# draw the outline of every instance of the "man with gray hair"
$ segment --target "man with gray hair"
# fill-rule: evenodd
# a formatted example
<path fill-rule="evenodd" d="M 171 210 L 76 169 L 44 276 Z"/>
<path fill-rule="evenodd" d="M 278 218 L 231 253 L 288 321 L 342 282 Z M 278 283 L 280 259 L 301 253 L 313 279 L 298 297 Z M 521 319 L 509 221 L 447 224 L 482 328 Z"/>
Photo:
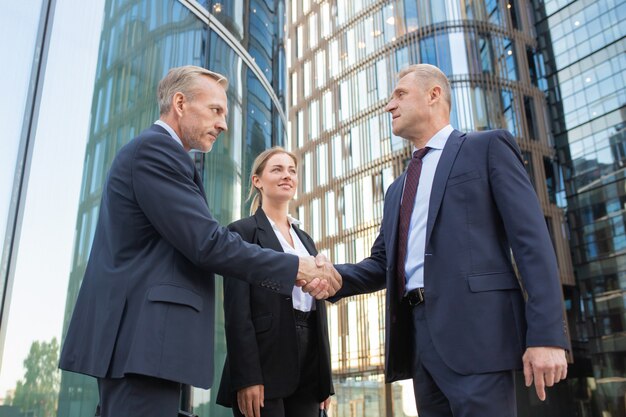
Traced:
<path fill-rule="evenodd" d="M 356 264 L 335 265 L 344 280 L 336 298 L 387 289 L 385 369 L 387 382 L 412 378 L 419 417 L 512 417 L 516 415 L 514 370 L 523 368 L 527 387 L 533 383 L 540 399 L 545 400 L 545 388 L 565 378 L 567 370 L 565 350 L 568 346 L 555 254 L 537 197 L 526 172 L 519 148 L 511 134 L 504 130 L 463 133 L 450 126 L 451 90 L 447 77 L 433 65 L 419 64 L 404 69 L 386 107 L 391 116 L 393 133 L 410 141 L 414 152 L 407 170 L 391 184 L 385 196 L 384 215 L 379 235 L 372 248 L 370 257 Z M 512 263 L 511 248 L 527 295 L 526 302 Z"/>
<path fill-rule="evenodd" d="M 220 133 L 227 130 L 226 77 L 199 67 L 185 66 L 170 70 L 158 87 L 160 119 L 122 148 L 113 162 L 103 190 L 100 213 L 88 264 L 61 354 L 60 368 L 96 377 L 99 385 L 101 416 L 132 416 L 171 417 L 177 414 L 181 383 L 207 389 L 211 387 L 213 374 L 214 316 L 214 273 L 244 280 L 248 283 L 290 297 L 295 282 L 318 299 L 334 294 L 341 284 L 341 278 L 331 267 L 318 268 L 313 258 L 300 258 L 249 244 L 219 225 L 209 212 L 200 176 L 187 152 L 193 149 L 209 152 Z"/>

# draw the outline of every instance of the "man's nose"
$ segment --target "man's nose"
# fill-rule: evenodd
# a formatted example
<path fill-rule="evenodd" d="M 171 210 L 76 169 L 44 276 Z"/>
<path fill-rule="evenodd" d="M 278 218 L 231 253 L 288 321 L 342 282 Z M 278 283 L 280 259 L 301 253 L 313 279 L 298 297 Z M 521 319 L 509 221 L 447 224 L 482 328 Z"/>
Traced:
<path fill-rule="evenodd" d="M 396 108 L 397 106 L 395 100 L 391 100 L 385 107 L 384 109 L 385 111 L 390 112 Z"/>
<path fill-rule="evenodd" d="M 216 124 L 217 129 L 218 129 L 223 132 L 229 131 L 228 130 L 228 128 L 225 117 Z"/>

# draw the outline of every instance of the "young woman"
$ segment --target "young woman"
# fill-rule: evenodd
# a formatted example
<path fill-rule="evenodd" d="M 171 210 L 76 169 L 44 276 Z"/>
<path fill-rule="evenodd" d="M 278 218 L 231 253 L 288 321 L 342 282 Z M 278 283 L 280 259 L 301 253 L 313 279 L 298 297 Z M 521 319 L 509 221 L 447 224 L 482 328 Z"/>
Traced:
<path fill-rule="evenodd" d="M 224 300 L 227 355 L 216 403 L 232 408 L 235 417 L 318 417 L 321 409 L 326 409 L 333 393 L 325 302 L 316 300 L 298 287 L 293 288 L 292 297 L 285 297 L 270 290 L 254 287 L 234 279 L 224 279 Z M 289 204 L 293 198 L 298 184 L 296 156 L 280 147 L 274 147 L 263 152 L 255 159 L 252 170 L 250 195 L 253 199 L 250 217 L 232 223 L 229 228 L 242 236 L 244 240 L 268 248 L 298 255 L 316 255 L 317 251 L 310 236 L 298 228 L 299 222 L 288 214 Z M 267 276 L 268 284 L 273 277 Z"/>

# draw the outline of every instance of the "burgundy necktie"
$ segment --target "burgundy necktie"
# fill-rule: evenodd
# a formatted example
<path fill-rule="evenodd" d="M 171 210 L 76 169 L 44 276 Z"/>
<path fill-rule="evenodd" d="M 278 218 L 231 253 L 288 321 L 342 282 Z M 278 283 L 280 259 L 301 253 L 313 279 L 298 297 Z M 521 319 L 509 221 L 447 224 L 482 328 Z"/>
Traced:
<path fill-rule="evenodd" d="M 407 170 L 404 189 L 400 209 L 400 215 L 398 231 L 397 258 L 397 278 L 400 298 L 404 297 L 405 285 L 405 264 L 407 253 L 408 233 L 420 176 L 422 168 L 422 159 L 431 148 L 425 147 L 414 152 Z"/>

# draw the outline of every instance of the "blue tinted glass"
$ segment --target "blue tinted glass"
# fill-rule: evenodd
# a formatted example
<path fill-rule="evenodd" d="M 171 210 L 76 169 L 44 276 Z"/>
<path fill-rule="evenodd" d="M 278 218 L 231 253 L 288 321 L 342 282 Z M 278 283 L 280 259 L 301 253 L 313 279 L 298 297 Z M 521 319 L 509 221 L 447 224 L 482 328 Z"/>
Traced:
<path fill-rule="evenodd" d="M 437 62 L 437 66 L 448 76 L 452 76 L 452 68 L 450 44 L 448 34 L 440 34 L 435 37 L 436 42 Z"/>
<path fill-rule="evenodd" d="M 491 49 L 491 44 L 490 39 L 484 36 L 480 36 L 478 39 L 478 46 L 480 57 L 480 62 L 481 68 L 483 73 L 493 73 L 493 67 L 492 63 L 493 61 Z"/>
<path fill-rule="evenodd" d="M 513 92 L 506 90 L 502 90 L 501 96 L 502 100 L 502 112 L 506 122 L 505 128 L 511 132 L 514 136 L 518 136 L 517 123 L 515 110 L 514 97 Z"/>
<path fill-rule="evenodd" d="M 501 24 L 501 19 L 499 7 L 498 0 L 485 0 L 485 7 L 487 14 L 489 22 L 499 25 Z"/>
<path fill-rule="evenodd" d="M 434 65 L 437 65 L 437 57 L 436 52 L 435 41 L 434 37 L 430 36 L 424 38 L 420 40 L 420 51 L 421 63 L 426 63 Z"/>
<path fill-rule="evenodd" d="M 418 27 L 418 22 L 417 1 L 404 1 L 404 10 L 405 24 L 408 32 L 415 31 Z"/>

